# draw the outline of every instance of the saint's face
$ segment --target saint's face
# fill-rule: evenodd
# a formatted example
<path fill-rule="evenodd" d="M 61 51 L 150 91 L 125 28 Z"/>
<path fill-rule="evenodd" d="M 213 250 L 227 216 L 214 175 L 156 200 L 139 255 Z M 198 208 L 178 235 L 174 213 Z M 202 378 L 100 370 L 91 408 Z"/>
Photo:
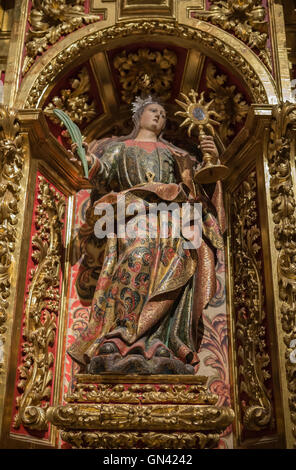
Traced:
<path fill-rule="evenodd" d="M 161 105 L 157 104 L 148 104 L 145 108 L 141 116 L 140 121 L 140 127 L 143 129 L 151 130 L 158 136 L 165 126 L 166 118 L 166 113 L 164 109 Z"/>

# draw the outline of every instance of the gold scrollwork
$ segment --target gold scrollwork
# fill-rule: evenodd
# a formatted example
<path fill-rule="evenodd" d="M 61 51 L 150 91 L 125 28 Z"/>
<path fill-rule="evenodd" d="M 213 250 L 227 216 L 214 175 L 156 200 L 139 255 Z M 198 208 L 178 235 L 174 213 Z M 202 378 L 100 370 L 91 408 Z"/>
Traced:
<path fill-rule="evenodd" d="M 20 197 L 20 185 L 23 175 L 22 171 L 24 159 L 22 148 L 22 138 L 19 132 L 19 123 L 16 117 L 16 112 L 4 106 L 0 106 L 0 194 L 1 198 L 0 207 L 0 346 L 2 351 L 5 340 L 7 313 L 7 309 L 9 305 L 9 298 L 11 294 L 11 280 L 13 257 L 17 235 L 18 213 L 18 205 Z M 3 363 L 0 363 L 0 376 L 3 369 Z"/>
<path fill-rule="evenodd" d="M 248 45 L 252 49 L 258 50 L 259 56 L 266 66 L 271 70 L 271 61 L 270 52 L 267 47 L 268 33 L 268 23 L 265 18 L 266 16 L 266 9 L 260 0 L 243 0 L 239 1 L 233 0 L 211 0 L 211 4 L 209 11 L 202 13 L 196 10 L 191 13 L 192 17 L 204 20 L 209 21 L 227 31 L 233 32 L 234 35 Z"/>
<path fill-rule="evenodd" d="M 84 0 L 73 0 L 69 1 L 63 0 L 32 0 L 32 8 L 30 12 L 29 19 L 30 28 L 29 29 L 26 42 L 26 55 L 23 67 L 23 73 L 26 73 L 34 62 L 38 54 L 42 54 L 49 46 L 56 43 L 61 37 L 66 35 L 86 24 L 92 23 L 101 19 L 99 15 L 92 15 L 84 13 Z"/>
<path fill-rule="evenodd" d="M 25 104 L 25 108 L 35 108 L 39 106 L 41 97 L 44 91 L 44 83 L 50 84 L 63 69 L 65 63 L 69 63 L 82 54 L 84 50 L 97 46 L 107 41 L 132 35 L 152 35 L 153 33 L 162 34 L 198 41 L 204 46 L 212 49 L 231 63 L 235 70 L 239 73 L 243 73 L 244 79 L 248 85 L 254 101 L 258 103 L 263 103 L 267 102 L 267 96 L 256 70 L 246 61 L 242 54 L 235 51 L 232 47 L 208 32 L 173 23 L 157 21 L 143 21 L 133 22 L 123 23 L 83 37 L 60 52 L 45 66 L 36 79 Z"/>
<path fill-rule="evenodd" d="M 219 433 L 206 433 L 198 432 L 186 433 L 182 432 L 178 433 L 167 433 L 149 432 L 145 433 L 133 432 L 120 433 L 96 432 L 70 431 L 61 431 L 61 438 L 75 448 L 104 449 L 128 449 L 135 448 L 158 449 L 208 449 L 215 448 L 218 442 L 220 437 Z"/>
<path fill-rule="evenodd" d="M 54 362 L 54 355 L 50 348 L 54 345 L 56 332 L 56 321 L 58 313 L 60 293 L 59 293 L 63 222 L 65 206 L 65 198 L 51 186 L 44 178 L 39 176 L 38 189 L 38 204 L 36 208 L 36 219 L 35 223 L 37 231 L 32 238 L 32 258 L 36 265 L 30 274 L 30 282 L 26 301 L 22 349 L 22 361 L 19 367 L 19 380 L 17 384 L 17 388 L 21 395 L 17 397 L 17 413 L 14 419 L 14 428 L 18 428 L 21 424 L 33 430 L 46 430 L 48 426 L 45 417 L 45 411 L 48 406 L 51 395 L 52 369 Z"/>
<path fill-rule="evenodd" d="M 208 405 L 150 404 L 140 406 L 131 404 L 82 404 L 79 403 L 53 407 L 49 407 L 46 414 L 47 420 L 53 424 L 64 430 L 78 430 L 131 431 L 135 429 L 139 431 L 202 431 L 223 431 L 233 420 L 234 414 L 231 408 Z"/>
<path fill-rule="evenodd" d="M 233 288 L 235 316 L 236 347 L 240 365 L 238 369 L 240 392 L 245 398 L 245 403 L 242 407 L 243 423 L 246 429 L 258 431 L 272 425 L 271 391 L 266 388 L 266 380 L 270 378 L 268 367 L 270 359 L 266 349 L 266 329 L 264 323 L 265 318 L 262 268 L 260 256 L 261 250 L 261 235 L 257 223 L 258 216 L 256 172 L 254 170 L 243 182 L 236 191 L 233 198 L 233 248 L 235 255 L 233 266 L 234 283 Z"/>
<path fill-rule="evenodd" d="M 270 177 L 270 195 L 272 202 L 271 210 L 273 214 L 275 247 L 278 252 L 277 267 L 279 290 L 281 321 L 286 349 L 285 355 L 287 384 L 289 395 L 289 403 L 291 415 L 293 435 L 296 439 L 296 363 L 290 360 L 290 356 L 293 349 L 294 340 L 296 340 L 296 319 L 295 315 L 296 295 L 296 219 L 295 212 L 296 202 L 293 184 L 290 157 L 292 140 L 295 136 L 296 124 L 296 105 L 287 102 L 274 107 L 267 153 Z"/>
<path fill-rule="evenodd" d="M 121 86 L 121 95 L 124 102 L 129 104 L 141 90 L 141 79 L 147 75 L 150 80 L 150 91 L 160 97 L 163 101 L 167 101 L 170 97 L 171 93 L 171 89 L 175 74 L 175 67 L 177 63 L 177 57 L 174 51 L 166 49 L 162 51 L 154 51 L 147 48 L 128 53 L 125 50 L 115 57 L 113 62 L 115 67 L 118 71 L 120 76 L 119 78 Z"/>
<path fill-rule="evenodd" d="M 235 125 L 243 121 L 247 114 L 249 109 L 249 107 L 242 94 L 238 92 L 235 85 L 226 86 L 227 76 L 223 74 L 219 75 L 217 73 L 216 67 L 211 63 L 209 63 L 206 70 L 206 85 L 209 90 L 209 97 L 214 100 L 212 107 L 217 113 L 221 115 L 221 124 L 217 130 L 224 144 L 227 145 L 231 136 L 235 133 Z"/>
<path fill-rule="evenodd" d="M 82 402 L 101 403 L 175 403 L 186 404 L 217 404 L 218 396 L 207 392 L 207 388 L 199 385 L 193 385 L 187 386 L 182 384 L 167 385 L 163 384 L 159 386 L 152 384 L 135 384 L 126 386 L 122 384 L 93 384 L 77 383 L 72 393 L 65 398 L 68 403 Z"/>
<path fill-rule="evenodd" d="M 71 89 L 62 89 L 59 94 L 59 96 L 55 96 L 49 104 L 45 107 L 44 112 L 49 118 L 53 122 L 64 127 L 60 120 L 55 115 L 52 111 L 56 108 L 61 109 L 68 114 L 72 121 L 78 124 L 87 123 L 91 121 L 97 114 L 94 100 L 90 104 L 89 90 L 90 92 L 90 84 L 89 75 L 86 67 L 83 67 L 76 78 L 72 78 L 70 81 Z"/>

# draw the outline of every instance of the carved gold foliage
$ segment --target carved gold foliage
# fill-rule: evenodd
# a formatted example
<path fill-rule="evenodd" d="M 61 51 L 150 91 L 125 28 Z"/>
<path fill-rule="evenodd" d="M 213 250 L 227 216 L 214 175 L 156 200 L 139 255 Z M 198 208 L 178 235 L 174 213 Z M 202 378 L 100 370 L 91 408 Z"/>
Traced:
<path fill-rule="evenodd" d="M 76 78 L 71 78 L 70 83 L 71 89 L 62 89 L 59 94 L 59 96 L 55 96 L 49 104 L 45 107 L 44 112 L 53 122 L 58 124 L 63 127 L 65 127 L 58 118 L 52 113 L 53 109 L 57 108 L 61 109 L 68 114 L 72 121 L 78 124 L 82 124 L 84 122 L 88 123 L 97 115 L 94 101 L 90 102 L 89 92 L 90 90 L 90 84 L 89 75 L 86 67 L 83 67 Z"/>
<path fill-rule="evenodd" d="M 212 91 L 209 92 L 210 99 L 214 100 L 212 107 L 221 117 L 221 123 L 218 128 L 218 132 L 225 145 L 229 143 L 229 139 L 234 133 L 235 124 L 242 122 L 248 112 L 249 107 L 242 94 L 238 92 L 235 85 L 227 86 L 227 76 L 223 74 L 218 75 L 215 66 L 211 63 L 208 64 L 206 72 L 206 84 L 208 89 Z"/>
<path fill-rule="evenodd" d="M 204 404 L 214 404 L 218 401 L 218 396 L 208 393 L 206 387 L 198 385 L 191 385 L 187 387 L 185 384 L 164 385 L 158 386 L 151 384 L 142 385 L 136 384 L 126 386 L 122 384 L 81 384 L 77 383 L 74 390 L 70 395 L 65 398 L 68 403 L 80 402 L 105 403 L 159 403 Z"/>
<path fill-rule="evenodd" d="M 127 23 L 123 22 L 118 25 L 88 35 L 72 44 L 57 54 L 43 69 L 39 74 L 32 88 L 25 104 L 26 108 L 37 108 L 44 90 L 44 84 L 50 84 L 63 69 L 65 64 L 69 64 L 80 54 L 89 49 L 113 39 L 133 35 L 151 35 L 155 33 L 198 41 L 200 44 L 213 50 L 222 57 L 229 61 L 233 68 L 243 75 L 245 81 L 250 88 L 253 100 L 258 103 L 263 103 L 267 102 L 267 98 L 266 93 L 256 72 L 243 56 L 237 52 L 229 45 L 207 32 L 202 31 L 183 25 L 177 25 L 173 23 L 157 21 L 132 21 Z"/>
<path fill-rule="evenodd" d="M 164 101 L 169 100 L 171 93 L 171 88 L 175 74 L 175 67 L 177 63 L 177 57 L 174 51 L 166 49 L 162 51 L 154 51 L 144 48 L 133 52 L 127 53 L 125 50 L 114 58 L 114 66 L 118 71 L 120 76 L 121 92 L 122 100 L 129 104 L 142 89 L 142 82 L 144 77 L 148 76 L 150 80 L 150 92 L 156 94 Z"/>
<path fill-rule="evenodd" d="M 274 225 L 274 236 L 275 246 L 278 252 L 277 265 L 279 288 L 281 321 L 286 349 L 286 372 L 289 395 L 289 403 L 293 428 L 293 433 L 296 439 L 296 363 L 291 361 L 292 346 L 296 337 L 296 318 L 295 314 L 296 304 L 296 218 L 295 210 L 296 203 L 292 177 L 292 170 L 290 160 L 291 144 L 296 128 L 296 105 L 286 102 L 274 107 L 268 151 L 268 159 L 270 178 L 270 192 Z"/>
<path fill-rule="evenodd" d="M 23 175 L 22 170 L 23 165 L 22 138 L 19 132 L 19 124 L 16 117 L 16 112 L 4 106 L 0 106 L 0 212 L 0 347 L 2 348 L 5 342 L 5 338 L 7 314 L 7 309 L 9 305 L 9 298 L 11 294 L 11 289 L 13 256 L 17 235 L 18 213 L 18 205 L 20 197 L 20 183 Z M 1 375 L 3 365 L 1 360 L 0 367 L 0 373 Z"/>
<path fill-rule="evenodd" d="M 257 224 L 258 212 L 256 197 L 257 193 L 256 174 L 254 170 L 240 186 L 233 197 L 233 222 L 234 244 L 233 249 L 235 254 L 233 274 L 235 283 L 233 287 L 234 295 L 236 343 L 238 357 L 240 362 L 238 373 L 239 377 L 240 392 L 246 396 L 245 403 L 242 407 L 243 423 L 248 430 L 257 431 L 272 425 L 271 391 L 266 388 L 266 380 L 271 378 L 267 368 L 270 362 L 269 356 L 266 349 L 266 333 L 264 323 L 265 318 L 262 268 L 260 256 L 261 252 L 261 233 Z"/>
<path fill-rule="evenodd" d="M 42 54 L 49 46 L 56 43 L 61 37 L 66 35 L 79 28 L 84 24 L 88 24 L 100 20 L 100 16 L 85 14 L 84 9 L 84 0 L 58 0 L 32 0 L 32 8 L 29 17 L 29 29 L 26 41 L 26 55 L 23 68 L 23 73 L 26 73 L 33 63 L 38 54 Z"/>
<path fill-rule="evenodd" d="M 268 24 L 265 19 L 266 15 L 266 9 L 263 5 L 261 0 L 242 0 L 238 1 L 234 0 L 211 0 L 209 11 L 204 14 L 195 11 L 192 13 L 193 17 L 210 21 L 224 30 L 233 32 L 235 36 L 247 44 L 250 48 L 258 50 L 260 59 L 271 69 L 271 64 L 270 53 L 267 48 L 268 32 Z"/>
<path fill-rule="evenodd" d="M 234 414 L 232 409 L 225 407 L 219 407 L 208 405 L 150 404 L 140 406 L 131 404 L 82 404 L 78 403 L 53 407 L 49 407 L 46 414 L 48 421 L 64 430 L 80 430 L 131 431 L 137 428 L 137 431 L 200 431 L 215 431 L 219 432 L 225 429 L 233 420 Z"/>
<path fill-rule="evenodd" d="M 130 449 L 135 448 L 158 449 L 208 449 L 216 447 L 220 437 L 219 433 L 205 433 L 199 432 L 187 433 L 183 432 L 177 433 L 169 433 L 151 432 L 143 433 L 133 432 L 119 433 L 97 432 L 71 431 L 61 431 L 61 438 L 75 448 L 102 449 Z"/>
<path fill-rule="evenodd" d="M 38 430 L 47 430 L 47 424 L 45 417 L 45 411 L 48 406 L 51 395 L 52 369 L 54 362 L 54 356 L 50 348 L 54 345 L 59 304 L 60 265 L 61 259 L 63 221 L 65 206 L 65 201 L 63 196 L 48 184 L 43 177 L 39 177 L 38 188 L 38 204 L 36 208 L 36 218 L 35 223 L 37 231 L 32 238 L 32 258 L 36 266 L 30 273 L 30 280 L 25 308 L 25 316 L 23 332 L 22 355 L 22 361 L 19 367 L 19 379 L 17 387 L 21 395 L 17 397 L 17 413 L 14 420 L 14 427 L 18 428 L 21 424 L 31 429 Z"/>

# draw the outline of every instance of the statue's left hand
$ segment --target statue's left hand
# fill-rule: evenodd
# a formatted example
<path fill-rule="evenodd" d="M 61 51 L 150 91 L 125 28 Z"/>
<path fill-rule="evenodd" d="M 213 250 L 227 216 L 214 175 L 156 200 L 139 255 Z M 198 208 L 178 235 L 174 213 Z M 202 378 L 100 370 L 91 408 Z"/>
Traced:
<path fill-rule="evenodd" d="M 216 159 L 220 158 L 219 157 L 219 153 L 214 141 L 213 137 L 208 135 L 204 135 L 206 136 L 201 137 L 200 142 L 200 146 L 202 153 L 208 153 L 211 155 Z"/>

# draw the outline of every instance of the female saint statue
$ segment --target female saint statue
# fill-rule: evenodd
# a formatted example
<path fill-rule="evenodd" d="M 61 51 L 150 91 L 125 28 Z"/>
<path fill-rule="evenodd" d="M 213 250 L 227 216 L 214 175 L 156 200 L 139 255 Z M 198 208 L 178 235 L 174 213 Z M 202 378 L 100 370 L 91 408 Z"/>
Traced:
<path fill-rule="evenodd" d="M 203 188 L 193 181 L 197 162 L 194 158 L 162 137 L 166 122 L 166 113 L 164 107 L 149 96 L 146 100 L 138 98 L 133 105 L 133 132 L 127 136 L 92 142 L 87 149 L 90 182 L 93 186 L 91 205 L 87 212 L 86 223 L 81 227 L 78 237 L 79 250 L 83 255 L 76 284 L 81 299 L 87 305 L 92 305 L 88 325 L 68 350 L 68 354 L 89 373 L 152 374 L 195 374 L 198 369 L 199 323 L 202 312 L 216 292 L 215 263 L 216 249 L 223 249 L 223 208 L 221 188 L 218 183 L 211 200 Z M 154 236 L 148 231 L 122 236 L 116 231 L 116 224 L 112 226 L 112 233 L 103 238 L 96 237 L 96 224 L 101 218 L 95 212 L 104 204 L 111 204 L 115 218 L 119 218 L 118 201 L 123 202 L 125 210 L 129 204 L 140 204 L 145 210 L 127 213 L 126 222 L 136 227 L 147 227 L 147 222 L 152 223 L 148 212 L 151 205 L 175 203 L 176 207 L 200 203 L 202 208 L 201 241 L 198 247 L 188 245 L 188 238 L 182 233 L 176 238 L 173 232 L 173 218 L 170 212 L 166 224 L 167 232 L 165 237 L 160 229 L 160 213 L 154 219 Z M 201 141 L 201 150 L 219 156 L 212 136 L 207 136 Z"/>

